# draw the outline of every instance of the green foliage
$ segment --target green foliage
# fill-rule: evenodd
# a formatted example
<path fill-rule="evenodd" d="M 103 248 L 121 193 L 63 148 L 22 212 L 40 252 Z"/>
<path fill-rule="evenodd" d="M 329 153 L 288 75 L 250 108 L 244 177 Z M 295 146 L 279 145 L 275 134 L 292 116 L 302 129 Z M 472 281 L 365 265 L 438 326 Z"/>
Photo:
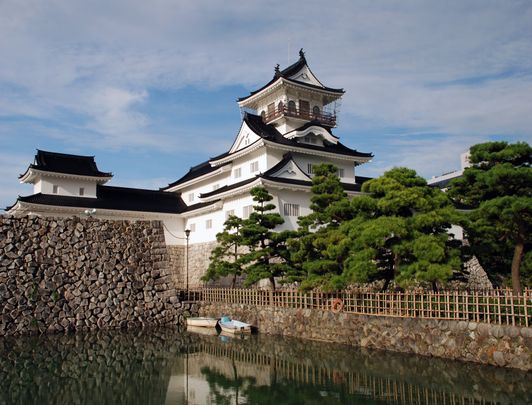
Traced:
<path fill-rule="evenodd" d="M 508 275 L 512 275 L 512 285 L 517 292 L 521 289 L 521 266 L 526 275 L 524 282 L 529 285 L 530 256 L 528 253 L 532 244 L 530 233 L 532 222 L 532 149 L 527 143 L 521 142 L 510 144 L 503 142 L 489 142 L 471 146 L 470 155 L 471 167 L 465 169 L 463 176 L 453 181 L 450 186 L 449 194 L 456 203 L 472 208 L 466 225 L 466 229 L 472 252 L 476 254 L 484 268 L 496 279 L 500 277 L 504 280 Z"/>
<path fill-rule="evenodd" d="M 284 220 L 278 212 L 272 212 L 277 207 L 269 202 L 274 199 L 264 187 L 255 187 L 250 192 L 256 204 L 249 218 L 243 221 L 241 231 L 243 246 L 247 247 L 248 252 L 240 257 L 246 276 L 245 285 L 251 285 L 264 278 L 268 278 L 275 289 L 275 277 L 282 277 L 290 270 L 289 257 L 286 241 L 293 233 L 289 231 L 274 232 L 275 227 L 284 223 Z"/>
<path fill-rule="evenodd" d="M 298 222 L 300 227 L 296 238 L 290 239 L 289 244 L 292 263 L 292 269 L 288 276 L 288 281 L 301 281 L 302 289 L 310 289 L 320 287 L 327 289 L 336 289 L 341 278 L 344 257 L 347 249 L 345 236 L 337 230 L 341 223 L 347 219 L 352 218 L 352 208 L 338 176 L 336 167 L 329 164 L 323 164 L 314 167 L 311 203 L 312 213 L 304 217 L 300 217 Z"/>
<path fill-rule="evenodd" d="M 239 259 L 240 254 L 239 250 L 242 245 L 242 236 L 240 230 L 242 226 L 242 219 L 233 215 L 228 217 L 224 225 L 224 230 L 216 235 L 218 244 L 211 253 L 209 266 L 206 273 L 202 278 L 203 281 L 216 280 L 221 277 L 232 276 L 232 285 L 235 286 L 236 277 L 242 275 L 242 265 Z"/>
<path fill-rule="evenodd" d="M 392 169 L 379 178 L 366 182 L 361 190 L 368 194 L 349 200 L 343 191 L 339 179 L 335 177 L 336 169 L 331 166 L 323 166 L 313 180 L 313 192 L 320 192 L 324 194 L 312 198 L 314 210 L 312 214 L 300 220 L 300 238 L 289 242 L 294 267 L 299 268 L 303 289 L 320 287 L 326 290 L 340 289 L 351 283 L 364 283 L 385 279 L 384 289 L 392 279 L 404 286 L 423 282 L 444 283 L 461 270 L 460 249 L 450 241 L 447 231 L 452 222 L 458 221 L 458 215 L 445 195 L 439 190 L 428 187 L 425 181 L 412 170 L 404 168 Z M 323 201 L 328 201 L 327 208 Z"/>
<path fill-rule="evenodd" d="M 223 276 L 231 275 L 235 277 L 239 275 L 245 275 L 245 285 L 251 285 L 264 278 L 268 278 L 275 289 L 275 277 L 282 277 L 291 273 L 290 258 L 286 242 L 294 233 L 290 231 L 275 232 L 274 228 L 285 222 L 279 213 L 272 212 L 276 207 L 270 202 L 274 199 L 264 187 L 255 187 L 250 192 L 255 203 L 254 210 L 246 220 L 233 216 L 229 217 L 225 224 L 224 231 L 217 235 L 217 246 L 213 251 L 210 258 L 211 262 L 203 280 L 215 280 Z"/>

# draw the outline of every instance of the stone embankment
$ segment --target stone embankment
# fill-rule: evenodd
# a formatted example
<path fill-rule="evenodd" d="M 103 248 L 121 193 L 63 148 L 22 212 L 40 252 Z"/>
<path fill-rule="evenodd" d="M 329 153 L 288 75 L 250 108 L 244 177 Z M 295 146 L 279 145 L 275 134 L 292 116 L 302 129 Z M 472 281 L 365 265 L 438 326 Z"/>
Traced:
<path fill-rule="evenodd" d="M 168 258 L 162 226 L 159 221 L 106 221 L 87 218 L 40 218 L 36 217 L 10 218 L 0 218 L 0 335 L 15 335 L 19 334 L 131 327 L 140 327 L 150 325 L 173 325 L 184 322 L 184 314 L 191 309 L 179 302 L 176 289 L 168 268 Z"/>
<path fill-rule="evenodd" d="M 355 346 L 475 362 L 532 371 L 532 328 L 484 324 L 472 322 L 367 316 L 308 309 L 277 308 L 271 307 L 250 307 L 239 304 L 203 303 L 200 309 L 200 315 L 217 317 L 226 314 L 252 324 L 258 328 L 261 333 L 287 336 L 346 344 Z"/>

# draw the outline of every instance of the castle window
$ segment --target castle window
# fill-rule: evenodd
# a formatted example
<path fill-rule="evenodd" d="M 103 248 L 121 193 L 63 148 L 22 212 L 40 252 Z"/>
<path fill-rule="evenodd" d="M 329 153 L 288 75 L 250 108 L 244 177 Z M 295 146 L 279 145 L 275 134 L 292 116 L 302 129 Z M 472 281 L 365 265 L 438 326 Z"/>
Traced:
<path fill-rule="evenodd" d="M 241 168 L 236 168 L 238 169 L 234 169 L 233 174 L 235 179 L 236 178 L 240 178 L 242 174 L 242 172 Z"/>
<path fill-rule="evenodd" d="M 248 219 L 253 211 L 253 207 L 252 205 L 248 205 L 243 207 L 243 219 Z"/>
<path fill-rule="evenodd" d="M 218 184 L 214 184 L 212 187 L 213 191 L 218 190 L 220 187 L 220 185 Z"/>
<path fill-rule="evenodd" d="M 309 174 L 313 174 L 313 164 L 309 163 L 307 165 L 307 173 Z"/>
<path fill-rule="evenodd" d="M 58 187 L 57 185 L 53 185 L 53 191 L 52 189 L 53 194 L 57 194 L 58 192 Z"/>
<path fill-rule="evenodd" d="M 267 115 L 270 120 L 271 117 L 272 119 L 275 114 L 275 103 L 269 103 L 267 107 Z"/>
<path fill-rule="evenodd" d="M 225 219 L 227 220 L 230 216 L 234 216 L 235 214 L 235 210 L 233 209 L 231 210 L 229 210 L 225 212 Z"/>
<path fill-rule="evenodd" d="M 212 219 L 207 219 L 205 224 L 206 229 L 211 229 L 212 227 Z"/>
<path fill-rule="evenodd" d="M 310 113 L 310 103 L 307 101 L 303 100 L 299 100 L 300 115 L 303 117 L 309 117 Z"/>
<path fill-rule="evenodd" d="M 189 202 L 193 202 L 194 200 L 194 193 L 189 193 L 188 196 L 188 200 Z"/>
<path fill-rule="evenodd" d="M 288 103 L 288 112 L 294 114 L 295 114 L 297 110 L 296 109 L 296 105 L 294 101 L 292 100 L 291 99 Z"/>
<path fill-rule="evenodd" d="M 79 189 L 79 194 L 80 196 L 84 196 L 84 189 L 85 188 L 81 187 Z"/>
<path fill-rule="evenodd" d="M 318 106 L 314 106 L 313 109 L 313 117 L 316 118 L 320 118 L 321 114 L 320 108 Z"/>
<path fill-rule="evenodd" d="M 284 111 L 284 105 L 282 101 L 279 101 L 278 106 L 278 113 L 283 113 Z"/>
<path fill-rule="evenodd" d="M 191 223 L 190 225 L 189 223 L 189 229 L 191 232 L 195 232 L 196 231 L 196 227 L 195 223 Z"/>
<path fill-rule="evenodd" d="M 250 171 L 251 173 L 255 173 L 255 172 L 259 171 L 259 162 L 257 161 L 255 161 L 250 163 Z"/>
<path fill-rule="evenodd" d="M 263 121 L 265 121 L 266 117 L 266 114 L 264 110 L 260 112 L 262 113 L 260 114 Z"/>
<path fill-rule="evenodd" d="M 296 217 L 300 215 L 300 207 L 298 204 L 288 203 L 284 203 L 284 216 L 292 216 Z"/>
<path fill-rule="evenodd" d="M 344 170 L 345 169 L 341 168 L 337 170 L 337 173 L 338 177 L 344 177 Z"/>

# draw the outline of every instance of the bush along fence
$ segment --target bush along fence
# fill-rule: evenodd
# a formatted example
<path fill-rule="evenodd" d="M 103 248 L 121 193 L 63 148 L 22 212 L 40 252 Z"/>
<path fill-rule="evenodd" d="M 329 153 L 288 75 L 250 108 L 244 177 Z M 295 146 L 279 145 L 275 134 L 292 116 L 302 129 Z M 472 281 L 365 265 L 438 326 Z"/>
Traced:
<path fill-rule="evenodd" d="M 296 290 L 275 290 L 207 288 L 190 292 L 194 299 L 212 303 L 237 304 L 253 306 L 268 306 L 290 308 L 312 309 L 353 314 L 407 318 L 467 321 L 504 325 L 523 326 L 528 327 L 532 326 L 532 289 L 526 289 L 518 296 L 509 289 L 500 289 L 477 291 L 443 291 L 439 292 L 425 291 L 381 292 L 365 289 L 356 289 L 348 291 L 332 293 L 320 292 L 303 292 Z"/>

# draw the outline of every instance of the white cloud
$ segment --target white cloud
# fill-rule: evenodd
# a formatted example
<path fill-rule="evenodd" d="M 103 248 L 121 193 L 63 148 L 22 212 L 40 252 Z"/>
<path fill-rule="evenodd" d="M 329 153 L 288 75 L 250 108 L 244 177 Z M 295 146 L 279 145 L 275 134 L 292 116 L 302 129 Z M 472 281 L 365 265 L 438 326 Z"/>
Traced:
<path fill-rule="evenodd" d="M 452 156 L 477 141 L 499 134 L 530 140 L 532 136 L 532 5 L 525 1 L 498 1 L 492 0 L 431 2 L 421 1 L 384 2 L 340 0 L 325 7 L 323 1 L 288 2 L 279 0 L 263 2 L 172 1 L 55 1 L 51 3 L 9 0 L 0 4 L 0 127 L 4 116 L 24 116 L 48 121 L 47 136 L 63 139 L 68 145 L 90 143 L 99 148 L 150 148 L 162 151 L 208 148 L 211 154 L 222 152 L 234 133 L 215 134 L 179 128 L 158 128 L 147 108 L 153 90 L 175 90 L 191 84 L 207 90 L 220 86 L 240 84 L 249 88 L 263 84 L 271 77 L 275 63 L 286 65 L 288 47 L 290 62 L 294 62 L 298 48 L 305 47 L 312 70 L 329 86 L 346 88 L 341 125 L 350 128 L 363 124 L 377 128 L 394 127 L 406 129 L 399 142 L 394 135 L 382 135 L 382 145 L 394 145 L 394 153 L 384 146 L 376 149 L 375 167 L 404 164 L 417 167 L 421 172 L 436 170 L 453 160 Z M 348 143 L 364 151 L 364 145 Z M 62 123 L 64 127 L 53 127 L 50 123 Z M 433 133 L 445 134 L 435 139 Z"/>

